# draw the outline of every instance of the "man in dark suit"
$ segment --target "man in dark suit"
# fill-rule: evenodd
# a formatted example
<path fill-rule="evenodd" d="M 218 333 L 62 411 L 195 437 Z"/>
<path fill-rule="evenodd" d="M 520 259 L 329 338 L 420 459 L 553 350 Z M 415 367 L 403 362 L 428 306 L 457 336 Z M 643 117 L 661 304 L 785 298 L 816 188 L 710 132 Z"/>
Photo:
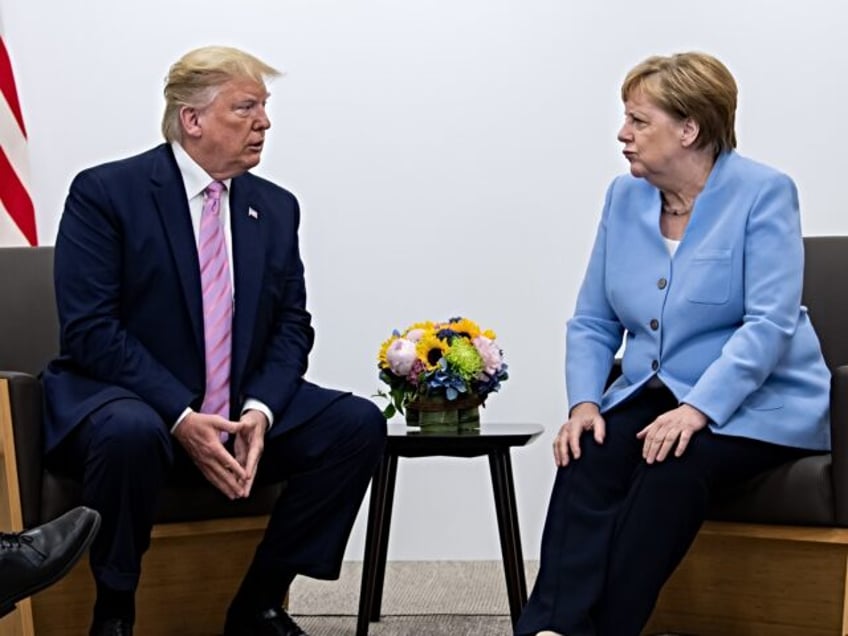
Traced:
<path fill-rule="evenodd" d="M 258 550 L 226 617 L 225 636 L 256 634 L 295 635 L 304 633 L 278 605 L 296 574 L 336 579 L 353 520 L 385 444 L 385 419 L 371 401 L 311 384 L 303 379 L 314 335 L 305 306 L 305 282 L 298 246 L 299 207 L 293 194 L 247 172 L 258 164 L 268 127 L 265 80 L 279 73 L 251 55 L 227 47 L 207 47 L 190 52 L 171 67 L 165 90 L 166 106 L 162 127 L 167 143 L 136 156 L 83 171 L 72 181 L 55 247 L 55 281 L 61 328 L 61 354 L 43 374 L 48 407 L 46 430 L 48 463 L 83 480 L 84 503 L 102 513 L 102 528 L 90 551 L 97 589 L 91 634 L 131 634 L 134 617 L 134 594 L 164 480 L 195 469 L 230 499 L 248 497 L 255 479 L 287 481 Z"/>

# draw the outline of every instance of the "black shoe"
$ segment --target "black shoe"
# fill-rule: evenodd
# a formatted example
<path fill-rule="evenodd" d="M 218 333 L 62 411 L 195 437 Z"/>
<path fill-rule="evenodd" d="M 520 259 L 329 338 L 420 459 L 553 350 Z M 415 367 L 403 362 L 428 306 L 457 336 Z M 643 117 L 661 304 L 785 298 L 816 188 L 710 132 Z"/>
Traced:
<path fill-rule="evenodd" d="M 0 570 L 4 574 L 0 579 L 0 617 L 13 610 L 17 602 L 44 589 L 64 576 L 82 556 L 95 536 L 100 524 L 100 516 L 96 511 L 79 506 L 54 520 L 32 529 L 19 533 L 0 533 Z"/>
<path fill-rule="evenodd" d="M 308 636 L 282 608 L 275 608 L 260 612 L 246 619 L 228 615 L 224 632 L 224 636 Z"/>
<path fill-rule="evenodd" d="M 89 632 L 89 636 L 132 636 L 133 628 L 132 622 L 124 619 L 112 618 L 111 619 L 95 620 Z"/>

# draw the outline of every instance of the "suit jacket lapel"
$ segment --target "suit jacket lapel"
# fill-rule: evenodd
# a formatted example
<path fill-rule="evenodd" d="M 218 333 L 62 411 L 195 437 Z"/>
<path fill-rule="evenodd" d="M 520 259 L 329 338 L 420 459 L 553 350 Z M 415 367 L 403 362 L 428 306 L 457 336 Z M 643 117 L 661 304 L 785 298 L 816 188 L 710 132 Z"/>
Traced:
<path fill-rule="evenodd" d="M 233 357 L 231 363 L 231 376 L 234 386 L 240 386 L 242 374 L 247 361 L 263 277 L 265 273 L 265 249 L 262 233 L 262 220 L 260 212 L 252 198 L 253 194 L 247 177 L 235 177 L 231 182 L 230 207 L 234 272 L 235 302 L 235 311 L 233 321 Z"/>
<path fill-rule="evenodd" d="M 204 353 L 202 306 L 202 299 L 196 243 L 192 226 L 185 188 L 170 147 L 164 144 L 159 159 L 155 164 L 151 177 L 155 202 L 167 238 L 184 294 L 187 309 L 194 330 L 198 352 Z"/>

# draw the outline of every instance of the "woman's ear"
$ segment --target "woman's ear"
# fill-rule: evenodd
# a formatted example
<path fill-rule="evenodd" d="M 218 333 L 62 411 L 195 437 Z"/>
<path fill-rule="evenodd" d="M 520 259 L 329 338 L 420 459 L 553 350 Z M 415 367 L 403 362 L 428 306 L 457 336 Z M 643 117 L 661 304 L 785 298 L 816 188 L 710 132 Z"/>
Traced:
<path fill-rule="evenodd" d="M 681 132 L 681 143 L 683 147 L 690 147 L 697 141 L 700 131 L 700 127 L 697 121 L 690 117 L 688 117 L 683 120 L 683 124 Z"/>

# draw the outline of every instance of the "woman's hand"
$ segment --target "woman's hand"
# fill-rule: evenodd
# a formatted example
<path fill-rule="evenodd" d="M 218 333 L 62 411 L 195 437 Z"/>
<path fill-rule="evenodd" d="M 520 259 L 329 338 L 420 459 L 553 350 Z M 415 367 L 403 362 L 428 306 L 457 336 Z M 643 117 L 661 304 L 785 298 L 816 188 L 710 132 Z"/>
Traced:
<path fill-rule="evenodd" d="M 598 444 L 602 444 L 605 436 L 605 422 L 599 411 L 598 405 L 590 402 L 582 402 L 573 408 L 567 421 L 563 424 L 554 440 L 553 445 L 555 464 L 559 467 L 567 466 L 572 456 L 575 460 L 580 458 L 580 437 L 584 431 L 592 430 L 594 439 Z"/>
<path fill-rule="evenodd" d="M 637 433 L 637 438 L 644 440 L 642 455 L 648 464 L 664 461 L 674 446 L 674 456 L 679 457 L 684 453 L 694 433 L 704 428 L 708 421 L 707 416 L 697 409 L 687 404 L 682 405 L 659 416 L 650 424 Z"/>

